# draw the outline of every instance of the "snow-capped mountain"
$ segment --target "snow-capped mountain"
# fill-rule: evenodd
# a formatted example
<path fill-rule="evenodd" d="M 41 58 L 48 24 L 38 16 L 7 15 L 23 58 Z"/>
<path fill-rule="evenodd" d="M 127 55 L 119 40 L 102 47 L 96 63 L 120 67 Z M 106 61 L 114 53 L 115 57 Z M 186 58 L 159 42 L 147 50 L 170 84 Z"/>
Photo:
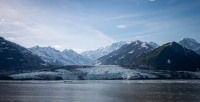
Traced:
<path fill-rule="evenodd" d="M 195 71 L 199 70 L 200 66 L 200 55 L 199 55 L 193 51 L 184 47 L 179 44 L 175 42 L 169 42 L 171 43 L 167 43 L 153 50 L 143 54 L 137 58 L 132 62 L 131 63 L 132 66 L 136 65 L 135 67 L 139 67 L 138 65 L 140 65 L 145 68 L 157 70 L 165 70 L 182 71 Z"/>
<path fill-rule="evenodd" d="M 120 48 L 119 49 L 112 52 L 107 55 L 103 56 L 96 60 L 94 64 L 107 65 L 118 65 L 125 66 L 127 65 L 138 56 L 143 53 L 147 52 L 154 49 L 155 48 L 148 44 L 148 43 L 137 40 L 138 41 L 134 41 L 124 45 Z"/>
<path fill-rule="evenodd" d="M 80 54 L 83 56 L 92 60 L 93 61 L 94 61 L 99 58 L 110 53 L 110 52 L 114 51 L 118 49 L 123 45 L 128 43 L 130 42 L 120 41 L 121 42 L 114 43 L 111 45 L 104 47 L 98 49 L 94 51 L 90 50 L 91 51 L 86 51 Z"/>
<path fill-rule="evenodd" d="M 98 49 L 93 51 L 92 50 L 83 52 L 82 54 L 81 52 L 81 55 L 92 60 L 93 61 L 97 60 L 97 59 L 110 53 L 116 50 L 117 50 L 124 45 L 127 44 L 131 43 L 132 41 L 127 42 L 129 41 L 119 41 L 121 42 L 114 43 L 111 45 L 104 47 Z M 148 42 L 148 44 L 154 48 L 156 48 L 160 46 L 156 43 L 152 42 Z"/>
<path fill-rule="evenodd" d="M 42 59 L 40 57 L 33 54 L 25 48 L 19 45 L 14 43 L 7 40 L 2 37 L 0 37 L 0 70 L 13 70 L 30 69 L 28 68 L 33 69 L 38 68 L 42 65 L 45 65 L 44 61 L 42 61 Z"/>
<path fill-rule="evenodd" d="M 46 62 L 53 65 L 86 65 L 91 64 L 91 61 L 89 59 L 85 58 L 82 56 L 78 54 L 72 50 L 71 49 L 69 50 L 65 50 L 62 52 L 53 48 L 49 46 L 50 47 L 42 47 L 36 46 L 28 49 L 30 50 L 30 51 L 35 54 L 39 56 Z"/>
<path fill-rule="evenodd" d="M 196 39 L 188 38 L 184 38 L 183 40 L 179 41 L 179 44 L 185 47 L 194 51 L 199 54 L 200 54 L 200 43 L 195 40 Z"/>

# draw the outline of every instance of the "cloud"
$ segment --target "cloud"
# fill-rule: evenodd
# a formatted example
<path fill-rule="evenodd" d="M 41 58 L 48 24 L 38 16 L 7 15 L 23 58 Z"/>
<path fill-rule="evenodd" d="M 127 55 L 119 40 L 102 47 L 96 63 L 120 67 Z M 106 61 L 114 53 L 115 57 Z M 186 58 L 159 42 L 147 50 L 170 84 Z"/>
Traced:
<path fill-rule="evenodd" d="M 4 20 L 6 19 L 1 19 L 2 22 L 6 21 Z"/>
<path fill-rule="evenodd" d="M 84 52 L 85 50 L 85 49 L 73 48 L 72 49 L 78 53 Z"/>
<path fill-rule="evenodd" d="M 65 16 L 47 12 L 43 13 L 42 9 L 39 13 L 35 8 L 28 8 L 24 5 L 20 6 L 11 6 L 5 3 L 1 3 L 0 6 L 1 6 L 0 11 L 1 12 L 0 17 L 1 21 L 0 22 L 1 32 L 0 36 L 2 36 L 9 40 L 11 40 L 23 46 L 28 47 L 32 47 L 36 45 L 43 46 L 51 46 L 59 50 L 70 49 L 81 52 L 81 51 L 88 50 L 93 50 L 103 46 L 105 46 L 114 42 L 114 40 L 105 34 L 95 29 L 89 25 L 81 22 L 79 22 L 75 19 L 66 18 Z"/>
<path fill-rule="evenodd" d="M 59 45 L 53 45 L 53 47 L 57 49 L 61 49 L 62 47 Z"/>
<path fill-rule="evenodd" d="M 133 14 L 135 15 L 129 14 L 131 15 L 124 15 L 116 16 L 105 19 L 104 20 L 104 21 L 113 20 L 125 19 L 126 18 L 137 17 L 138 15 Z"/>
<path fill-rule="evenodd" d="M 124 29 L 128 26 L 124 25 L 117 25 L 116 27 L 120 29 Z"/>

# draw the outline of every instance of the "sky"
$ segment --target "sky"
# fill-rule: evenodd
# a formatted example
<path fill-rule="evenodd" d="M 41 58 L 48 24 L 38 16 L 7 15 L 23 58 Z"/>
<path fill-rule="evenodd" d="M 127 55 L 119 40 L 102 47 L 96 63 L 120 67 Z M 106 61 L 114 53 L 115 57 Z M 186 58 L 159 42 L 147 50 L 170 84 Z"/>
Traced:
<path fill-rule="evenodd" d="M 59 50 L 72 49 L 79 53 L 88 50 L 94 50 L 111 44 L 120 41 L 131 41 L 138 40 L 150 42 L 151 41 L 158 43 L 160 45 L 172 41 L 178 41 L 186 37 L 193 38 L 200 42 L 200 0 L 0 0 L 0 36 L 28 48 L 38 45 L 42 47 L 51 46 Z"/>

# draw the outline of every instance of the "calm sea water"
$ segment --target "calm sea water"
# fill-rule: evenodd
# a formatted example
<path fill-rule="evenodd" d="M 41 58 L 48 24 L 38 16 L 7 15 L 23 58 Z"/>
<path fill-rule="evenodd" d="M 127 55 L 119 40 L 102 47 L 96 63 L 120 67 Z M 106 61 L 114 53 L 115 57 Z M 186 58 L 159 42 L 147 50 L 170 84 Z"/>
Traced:
<path fill-rule="evenodd" d="M 104 81 L 0 81 L 0 102 L 200 102 L 200 80 L 184 80 L 186 81 L 176 80 L 171 81 L 169 80 L 165 81 L 161 80 L 151 80 L 137 81 L 119 80 L 113 81 L 108 80 Z"/>

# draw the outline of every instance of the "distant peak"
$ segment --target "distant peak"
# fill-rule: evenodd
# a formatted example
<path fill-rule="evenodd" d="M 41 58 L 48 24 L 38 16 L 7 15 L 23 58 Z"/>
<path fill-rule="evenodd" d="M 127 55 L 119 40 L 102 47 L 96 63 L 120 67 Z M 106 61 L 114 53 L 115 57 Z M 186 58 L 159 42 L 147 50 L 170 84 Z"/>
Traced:
<path fill-rule="evenodd" d="M 129 41 L 127 42 L 128 44 L 133 43 L 143 43 L 143 42 L 139 40 L 134 40 L 136 41 Z"/>
<path fill-rule="evenodd" d="M 142 44 L 143 42 L 139 40 L 134 40 L 136 41 L 130 41 L 125 44 L 128 45 L 133 45 L 138 44 Z"/>
<path fill-rule="evenodd" d="M 142 41 L 138 40 L 134 41 L 137 43 L 142 43 Z"/>
<path fill-rule="evenodd" d="M 171 47 L 173 45 L 179 45 L 179 44 L 173 41 L 171 42 L 170 43 Z"/>
<path fill-rule="evenodd" d="M 200 43 L 195 40 L 196 39 L 191 38 L 184 38 L 182 41 L 190 42 L 195 43 Z"/>
<path fill-rule="evenodd" d="M 47 47 L 43 47 L 46 48 L 54 50 L 57 50 L 56 48 L 49 46 Z M 59 51 L 60 50 L 58 50 L 58 51 Z"/>
<path fill-rule="evenodd" d="M 53 48 L 50 46 L 46 47 L 49 48 Z"/>
<path fill-rule="evenodd" d="M 149 42 L 147 43 L 149 44 L 154 44 L 159 45 L 156 43 L 151 41 Z"/>
<path fill-rule="evenodd" d="M 66 49 L 61 52 L 68 52 L 68 49 Z"/>
<path fill-rule="evenodd" d="M 47 49 L 52 50 L 56 50 L 56 49 L 50 46 L 46 47 L 41 47 L 37 45 L 31 48 L 38 49 Z"/>
<path fill-rule="evenodd" d="M 62 52 L 64 53 L 67 52 L 71 52 L 76 53 L 73 49 L 66 49 Z"/>
<path fill-rule="evenodd" d="M 35 46 L 33 47 L 35 48 L 39 48 L 41 47 L 37 45 Z"/>
<path fill-rule="evenodd" d="M 183 40 L 194 40 L 196 39 L 190 38 L 183 38 Z"/>

